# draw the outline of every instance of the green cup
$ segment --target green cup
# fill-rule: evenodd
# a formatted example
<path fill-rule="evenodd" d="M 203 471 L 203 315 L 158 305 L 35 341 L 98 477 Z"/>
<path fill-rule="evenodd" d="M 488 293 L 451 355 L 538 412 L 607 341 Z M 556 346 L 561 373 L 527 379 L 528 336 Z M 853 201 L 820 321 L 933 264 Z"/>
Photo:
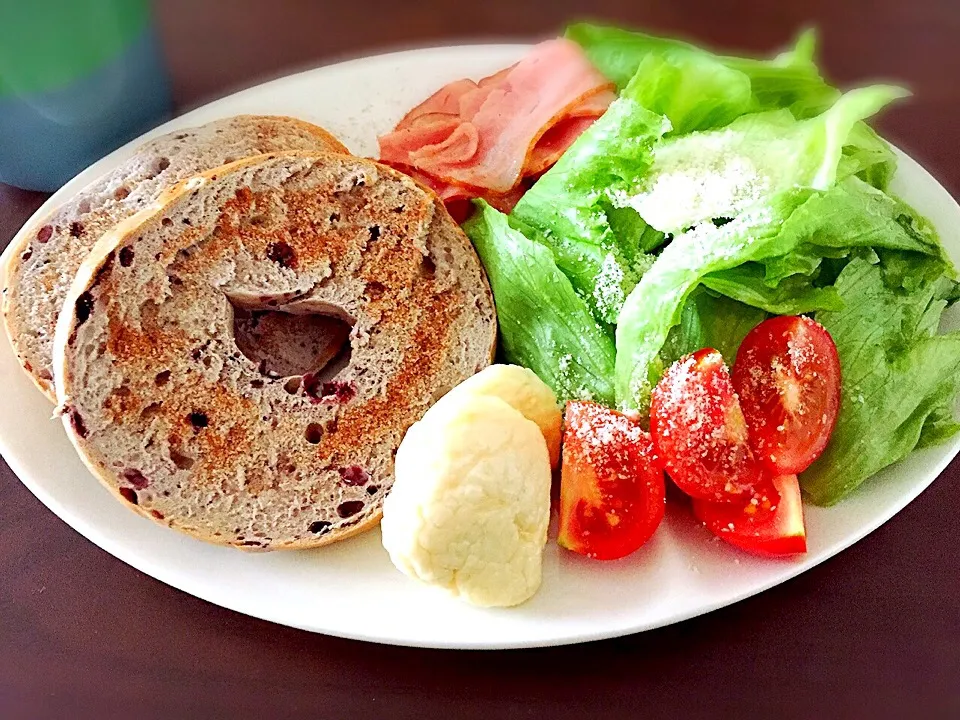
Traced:
<path fill-rule="evenodd" d="M 169 117 L 172 109 L 168 81 L 147 0 L 0 0 L 0 181 L 29 189 L 53 191 L 95 160 Z"/>

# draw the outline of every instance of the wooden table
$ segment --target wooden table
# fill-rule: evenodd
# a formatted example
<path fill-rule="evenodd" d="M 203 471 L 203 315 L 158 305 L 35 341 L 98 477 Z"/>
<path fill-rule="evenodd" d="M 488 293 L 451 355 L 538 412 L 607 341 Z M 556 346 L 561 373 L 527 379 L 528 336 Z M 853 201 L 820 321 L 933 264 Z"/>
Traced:
<path fill-rule="evenodd" d="M 960 463 L 955 462 L 931 488 L 890 522 L 851 549 L 782 586 L 708 616 L 640 635 L 582 646 L 523 652 L 463 653 L 392 648 L 322 637 L 257 621 L 205 603 L 143 575 L 90 544 L 43 507 L 2 464 L 0 468 L 0 717 L 195 718 L 591 718 L 595 717 L 694 718 L 960 717 Z M 953 0 L 808 0 L 801 2 L 690 0 L 640 1 L 494 0 L 472 3 L 410 0 L 343 2 L 169 0 L 158 4 L 159 21 L 180 107 L 185 108 L 266 77 L 384 48 L 487 39 L 544 36 L 587 14 L 743 50 L 766 51 L 787 43 L 799 27 L 812 22 L 821 28 L 823 63 L 831 77 L 845 86 L 878 78 L 895 78 L 914 90 L 916 98 L 883 116 L 879 128 L 960 195 L 960 4 Z M 0 245 L 4 245 L 44 197 L 3 187 L 0 191 Z"/>

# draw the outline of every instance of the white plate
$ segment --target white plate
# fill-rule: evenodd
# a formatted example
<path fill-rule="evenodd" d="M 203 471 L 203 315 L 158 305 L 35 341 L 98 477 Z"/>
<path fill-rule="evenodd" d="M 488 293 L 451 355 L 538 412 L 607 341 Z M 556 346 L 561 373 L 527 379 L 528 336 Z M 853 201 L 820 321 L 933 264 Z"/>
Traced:
<path fill-rule="evenodd" d="M 109 495 L 81 464 L 44 399 L 21 372 L 7 342 L 0 342 L 0 451 L 26 486 L 46 505 L 81 534 L 121 560 L 170 585 L 224 607 L 278 623 L 332 635 L 410 646 L 481 648 L 545 646 L 612 637 L 666 625 L 733 603 L 784 581 L 844 549 L 884 523 L 928 486 L 956 454 L 960 441 L 918 452 L 877 476 L 834 509 L 806 508 L 810 552 L 802 558 L 776 561 L 753 558 L 715 541 L 684 512 L 672 511 L 652 541 L 630 558 L 612 563 L 589 562 L 548 544 L 542 590 L 531 602 L 511 610 L 478 610 L 406 578 L 393 568 L 381 547 L 378 530 L 319 551 L 249 554 L 204 544 L 135 515 Z M 315 122 L 335 132 L 356 154 L 376 154 L 376 134 L 390 128 L 405 111 L 447 81 L 466 76 L 479 78 L 516 60 L 524 46 L 495 45 L 416 50 L 348 62 L 283 78 L 211 103 L 154 130 L 149 136 L 239 113 L 284 113 Z M 960 208 L 937 182 L 917 164 L 903 155 L 894 189 L 934 221 L 951 253 L 960 254 Z M 96 176 L 116 166 L 132 152 L 132 143 L 95 164 L 61 189 L 38 212 L 27 227 Z"/>

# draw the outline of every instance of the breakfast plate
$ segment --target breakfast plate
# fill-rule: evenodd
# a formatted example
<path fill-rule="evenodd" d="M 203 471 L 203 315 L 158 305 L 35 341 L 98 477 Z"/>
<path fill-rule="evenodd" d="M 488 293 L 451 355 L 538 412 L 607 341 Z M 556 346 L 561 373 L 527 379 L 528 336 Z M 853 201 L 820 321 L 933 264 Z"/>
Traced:
<path fill-rule="evenodd" d="M 394 570 L 375 530 L 324 549 L 253 554 L 207 544 L 151 523 L 126 509 L 85 469 L 58 422 L 50 420 L 51 406 L 23 374 L 8 343 L 0 345 L 0 380 L 4 389 L 0 417 L 0 451 L 17 476 L 48 507 L 78 532 L 122 561 L 178 589 L 230 609 L 284 625 L 347 638 L 409 646 L 475 649 L 549 646 L 619 636 L 667 625 L 734 603 L 787 580 L 843 550 L 888 520 L 934 481 L 960 449 L 960 438 L 916 452 L 880 473 L 834 507 L 805 507 L 809 551 L 803 556 L 777 560 L 752 557 L 721 545 L 683 509 L 670 506 L 662 529 L 639 551 L 623 560 L 600 564 L 547 544 L 542 589 L 532 600 L 515 609 L 481 609 L 453 601 L 446 595 L 411 581 Z M 35 230 L 44 214 L 95 177 L 119 165 L 143 139 L 239 113 L 285 114 L 318 123 L 337 135 L 355 155 L 376 156 L 378 135 L 392 128 L 405 111 L 444 83 L 463 77 L 481 78 L 517 60 L 527 47 L 523 45 L 477 45 L 406 51 L 355 60 L 282 78 L 235 94 L 187 113 L 101 160 L 58 191 L 25 226 L 20 235 Z M 892 189 L 934 223 L 950 255 L 960 258 L 960 207 L 927 171 L 901 152 Z M 958 312 L 948 312 L 943 323 L 947 329 L 960 328 Z M 6 263 L 18 242 L 16 237 L 3 256 Z"/>

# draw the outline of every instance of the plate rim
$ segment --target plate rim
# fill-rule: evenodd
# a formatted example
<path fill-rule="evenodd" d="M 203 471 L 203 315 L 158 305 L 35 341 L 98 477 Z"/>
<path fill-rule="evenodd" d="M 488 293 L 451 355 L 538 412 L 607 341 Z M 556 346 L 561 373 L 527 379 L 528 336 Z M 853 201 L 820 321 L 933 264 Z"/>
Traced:
<path fill-rule="evenodd" d="M 739 602 L 790 580 L 842 552 L 879 528 L 902 510 L 935 482 L 960 451 L 960 436 L 941 446 L 942 453 L 925 479 L 898 497 L 889 509 L 872 517 L 853 532 L 802 563 L 784 565 L 762 583 L 688 610 L 662 614 L 652 623 L 626 623 L 613 629 L 609 625 L 593 631 L 578 631 L 541 638 L 522 639 L 507 643 L 489 643 L 478 640 L 420 641 L 399 631 L 391 636 L 354 631 L 319 621 L 314 627 L 282 619 L 266 611 L 260 612 L 222 595 L 215 599 L 203 588 L 189 588 L 178 577 L 174 569 L 151 560 L 149 553 L 138 553 L 134 543 L 125 544 L 100 531 L 96 522 L 72 511 L 28 471 L 4 435 L 0 433 L 0 452 L 15 476 L 44 506 L 87 540 L 127 565 L 180 591 L 235 612 L 276 624 L 340 638 L 398 646 L 443 649 L 494 650 L 560 646 L 625 636 L 678 623 Z M 98 177 L 144 141 L 161 134 L 189 125 L 193 118 L 228 100 L 258 93 L 271 86 L 288 82 L 292 79 L 366 63 L 416 55 L 521 51 L 530 43 L 466 43 L 451 45 L 431 45 L 350 57 L 286 74 L 219 96 L 167 121 L 119 147 L 80 172 L 49 197 L 24 223 L 0 256 L 0 270 L 4 271 L 15 247 L 65 198 Z M 952 209 L 960 218 L 960 204 L 930 171 L 894 145 L 899 162 L 912 164 L 912 172 L 918 172 L 952 204 Z M 30 381 L 21 373 L 24 383 Z"/>

